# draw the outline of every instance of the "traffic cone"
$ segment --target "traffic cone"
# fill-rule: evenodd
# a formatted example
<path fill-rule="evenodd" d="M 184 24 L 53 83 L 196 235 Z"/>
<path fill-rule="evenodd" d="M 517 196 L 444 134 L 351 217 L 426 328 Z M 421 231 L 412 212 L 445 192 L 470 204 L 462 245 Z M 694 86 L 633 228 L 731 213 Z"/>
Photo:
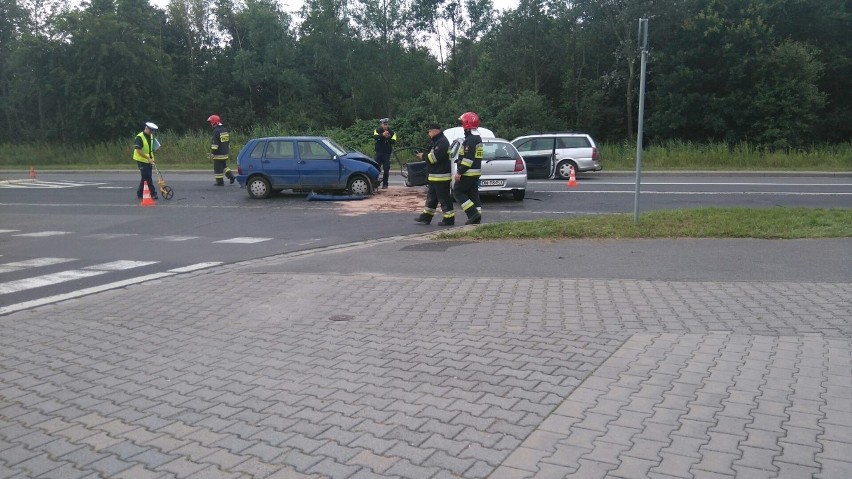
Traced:
<path fill-rule="evenodd" d="M 569 181 L 567 182 L 567 186 L 570 187 L 576 187 L 577 185 L 576 177 L 575 172 L 573 165 L 568 168 L 570 168 Z"/>
<path fill-rule="evenodd" d="M 36 173 L 34 169 L 34 166 L 31 166 L 29 173 L 29 175 L 30 179 L 35 180 L 36 178 Z"/>
<path fill-rule="evenodd" d="M 149 206 L 155 206 L 156 204 L 152 198 L 148 186 L 147 182 L 143 182 L 143 197 L 140 206 L 146 207 Z"/>

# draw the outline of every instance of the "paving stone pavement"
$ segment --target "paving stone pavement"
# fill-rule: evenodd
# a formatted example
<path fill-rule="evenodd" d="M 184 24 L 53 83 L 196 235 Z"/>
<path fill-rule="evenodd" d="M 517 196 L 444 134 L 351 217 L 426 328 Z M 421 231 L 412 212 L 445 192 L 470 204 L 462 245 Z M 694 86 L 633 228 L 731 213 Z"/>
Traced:
<path fill-rule="evenodd" d="M 448 278 L 371 274 L 296 274 L 275 270 L 275 258 L 164 279 L 0 317 L 0 478 L 299 478 L 426 478 L 633 477 L 664 478 L 803 477 L 844 479 L 852 476 L 852 283 L 734 282 L 693 282 L 543 278 Z M 437 299 L 422 300 L 425 291 Z"/>

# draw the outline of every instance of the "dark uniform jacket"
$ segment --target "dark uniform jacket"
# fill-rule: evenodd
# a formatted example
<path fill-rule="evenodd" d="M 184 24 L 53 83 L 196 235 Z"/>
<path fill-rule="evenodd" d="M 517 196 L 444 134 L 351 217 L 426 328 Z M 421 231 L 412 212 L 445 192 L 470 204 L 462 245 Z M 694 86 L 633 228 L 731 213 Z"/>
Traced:
<path fill-rule="evenodd" d="M 442 132 L 432 138 L 431 150 L 426 157 L 428 177 L 428 182 L 447 182 L 451 181 L 451 164 L 449 156 L 449 141 Z"/>
<path fill-rule="evenodd" d="M 227 160 L 229 155 L 229 130 L 224 126 L 220 124 L 213 129 L 212 142 L 211 146 L 212 154 L 212 158 L 215 160 Z"/>
<path fill-rule="evenodd" d="M 388 128 L 389 136 L 384 138 L 383 134 L 384 130 L 380 127 L 375 129 L 373 133 L 375 141 L 375 151 L 376 155 L 383 155 L 385 154 L 390 155 L 392 151 L 393 145 L 397 140 L 396 134 L 393 129 Z"/>
<path fill-rule="evenodd" d="M 462 176 L 471 176 L 476 177 L 481 176 L 481 161 L 483 157 L 483 149 L 481 136 L 466 132 L 464 141 L 461 147 L 463 152 L 457 160 L 457 173 Z"/>

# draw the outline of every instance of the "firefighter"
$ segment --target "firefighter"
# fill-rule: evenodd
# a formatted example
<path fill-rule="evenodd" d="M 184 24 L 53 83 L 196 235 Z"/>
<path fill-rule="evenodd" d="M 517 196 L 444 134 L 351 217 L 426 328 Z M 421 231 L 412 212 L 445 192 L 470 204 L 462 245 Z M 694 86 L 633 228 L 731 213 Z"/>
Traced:
<path fill-rule="evenodd" d="M 460 156 L 456 161 L 457 166 L 453 191 L 456 201 L 460 204 L 467 217 L 465 224 L 481 224 L 481 203 L 478 190 L 479 179 L 481 175 L 481 161 L 483 157 L 483 147 L 481 138 L 476 130 L 480 124 L 479 116 L 473 112 L 466 112 L 459 117 L 465 136 Z"/>
<path fill-rule="evenodd" d="M 451 164 L 449 157 L 449 142 L 438 123 L 433 123 L 428 126 L 428 133 L 432 141 L 431 148 L 425 159 L 427 163 L 428 182 L 426 203 L 422 213 L 414 220 L 419 223 L 429 224 L 434 216 L 439 202 L 443 211 L 443 218 L 438 224 L 442 226 L 454 226 L 455 220 L 450 185 L 452 179 Z M 417 157 L 423 161 L 423 153 L 417 153 Z"/>
<path fill-rule="evenodd" d="M 227 165 L 227 161 L 229 158 L 229 139 L 230 132 L 222 123 L 219 115 L 213 114 L 207 120 L 213 128 L 213 131 L 210 157 L 213 161 L 215 186 L 224 186 L 224 176 L 229 179 L 230 184 L 234 184 L 235 178 L 233 173 Z"/>
<path fill-rule="evenodd" d="M 142 200 L 143 196 L 144 183 L 147 183 L 152 199 L 158 200 L 157 189 L 154 187 L 152 175 L 155 147 L 155 143 L 154 134 L 158 129 L 157 125 L 151 122 L 146 122 L 143 127 L 143 131 L 136 135 L 133 156 L 141 176 L 137 192 L 137 198 Z"/>
<path fill-rule="evenodd" d="M 389 128 L 389 118 L 382 118 L 380 121 L 380 126 L 374 130 L 373 135 L 375 142 L 375 158 L 381 167 L 383 173 L 381 189 L 387 189 L 388 185 L 390 165 L 390 159 L 394 143 L 397 141 L 397 135 L 395 131 Z"/>

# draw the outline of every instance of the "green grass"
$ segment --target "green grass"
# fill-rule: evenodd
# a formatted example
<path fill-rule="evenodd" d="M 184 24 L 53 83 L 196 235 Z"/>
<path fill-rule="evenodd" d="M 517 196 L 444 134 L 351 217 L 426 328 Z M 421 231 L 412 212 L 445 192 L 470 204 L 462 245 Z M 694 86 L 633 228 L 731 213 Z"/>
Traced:
<path fill-rule="evenodd" d="M 852 171 L 852 142 L 833 145 L 821 145 L 805 150 L 770 151 L 748 144 L 727 145 L 718 143 L 703 144 L 670 140 L 662 144 L 648 144 L 643 152 L 643 171 L 678 170 L 711 171 L 727 170 L 736 171 Z M 4 154 L 0 156 L 0 168 L 26 170 L 32 165 L 37 169 L 136 169 L 131 159 L 134 136 L 130 133 L 127 138 L 91 145 L 74 146 L 51 144 L 5 144 L 0 146 Z M 157 136 L 163 146 L 157 157 L 158 164 L 165 169 L 207 169 L 211 166 L 207 156 L 210 140 L 207 130 L 178 135 L 165 130 Z M 359 149 L 368 155 L 372 154 L 372 140 L 361 123 L 351 128 L 322 131 L 289 131 L 280 125 L 271 124 L 257 127 L 249 131 L 235 130 L 232 134 L 232 161 L 249 138 L 262 136 L 307 134 L 331 137 L 344 145 Z M 635 143 L 616 142 L 599 144 L 604 171 L 635 171 Z M 424 145 L 407 143 L 422 137 L 403 137 L 398 147 Z"/>
<path fill-rule="evenodd" d="M 620 214 L 573 217 L 564 219 L 486 224 L 471 230 L 444 233 L 439 236 L 443 239 L 459 239 L 463 238 L 479 240 L 518 239 L 556 239 L 587 238 L 610 239 L 643 238 L 748 238 L 771 239 L 822 238 L 852 237 L 852 209 L 776 208 L 761 209 L 737 208 L 704 208 L 654 211 L 640 214 L 638 224 L 634 224 L 633 214 Z"/>

